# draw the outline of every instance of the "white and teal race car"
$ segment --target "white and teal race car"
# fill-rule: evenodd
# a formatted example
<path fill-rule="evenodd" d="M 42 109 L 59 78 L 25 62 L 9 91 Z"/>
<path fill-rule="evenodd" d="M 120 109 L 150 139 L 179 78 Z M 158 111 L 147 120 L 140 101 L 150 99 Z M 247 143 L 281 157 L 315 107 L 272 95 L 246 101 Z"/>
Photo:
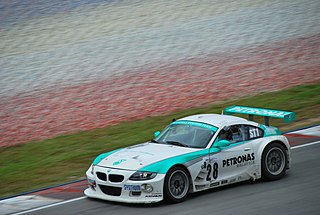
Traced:
<path fill-rule="evenodd" d="M 296 115 L 292 112 L 240 106 L 232 106 L 224 109 L 224 114 L 203 114 L 190 116 L 174 121 L 161 132 L 155 132 L 154 139 L 148 142 L 109 152 L 99 155 L 94 161 L 86 173 L 89 186 L 84 192 L 86 196 L 106 200 L 131 203 L 148 203 L 157 202 L 164 199 L 175 203 L 184 201 L 189 193 L 210 189 L 250 179 L 254 180 L 262 178 L 269 180 L 276 180 L 281 178 L 290 167 L 291 156 L 289 143 L 286 137 L 282 135 L 278 129 L 269 125 L 269 117 L 282 118 L 286 123 L 294 120 Z M 253 115 L 264 116 L 266 121 L 265 126 L 252 121 Z M 249 114 L 249 120 L 231 115 L 234 114 Z"/>

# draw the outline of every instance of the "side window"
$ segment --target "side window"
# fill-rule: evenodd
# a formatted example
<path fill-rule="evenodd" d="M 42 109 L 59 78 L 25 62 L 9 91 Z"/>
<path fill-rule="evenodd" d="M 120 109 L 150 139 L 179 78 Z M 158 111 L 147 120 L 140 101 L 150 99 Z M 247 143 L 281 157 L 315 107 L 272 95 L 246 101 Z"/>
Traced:
<path fill-rule="evenodd" d="M 218 140 L 227 140 L 233 143 L 241 142 L 245 140 L 245 131 L 243 126 L 241 125 L 231 125 L 227 130 L 223 130 L 219 133 Z"/>
<path fill-rule="evenodd" d="M 244 125 L 245 135 L 245 140 L 250 140 L 258 138 L 263 137 L 264 134 L 262 129 L 254 126 L 248 125 Z"/>

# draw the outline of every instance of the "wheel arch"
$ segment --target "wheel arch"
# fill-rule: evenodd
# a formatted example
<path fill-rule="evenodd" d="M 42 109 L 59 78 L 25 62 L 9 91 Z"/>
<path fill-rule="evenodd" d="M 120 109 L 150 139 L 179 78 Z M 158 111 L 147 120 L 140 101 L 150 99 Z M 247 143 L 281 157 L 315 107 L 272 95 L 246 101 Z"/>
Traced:
<path fill-rule="evenodd" d="M 284 147 L 284 148 L 286 151 L 288 160 L 286 168 L 289 169 L 291 165 L 291 150 L 290 145 L 286 137 L 282 135 L 280 136 L 273 136 L 268 138 L 260 143 L 258 149 L 254 152 L 256 152 L 259 164 L 259 168 L 258 177 L 256 178 L 260 178 L 262 173 L 262 156 L 264 151 L 267 146 L 273 143 L 275 143 L 279 144 Z"/>
<path fill-rule="evenodd" d="M 288 155 L 289 149 L 285 143 L 279 140 L 275 140 L 270 142 L 264 147 L 266 147 L 271 144 L 274 143 L 280 144 L 282 147 L 283 145 L 283 147 L 286 151 L 288 157 L 289 157 L 289 153 Z"/>
<path fill-rule="evenodd" d="M 290 146 L 288 141 L 286 137 L 282 136 L 276 136 L 278 137 L 267 138 L 269 139 L 265 140 L 261 143 L 260 143 L 258 148 L 256 152 L 257 153 L 257 157 L 261 160 L 263 152 L 267 146 L 273 143 L 277 143 L 283 146 L 289 155 L 290 155 Z"/>
<path fill-rule="evenodd" d="M 188 168 L 183 164 L 178 163 L 173 165 L 168 169 L 167 173 L 168 172 L 172 169 L 178 167 L 180 167 L 184 169 L 187 173 L 190 180 L 191 185 L 192 183 L 191 178 L 191 174 Z"/>
<path fill-rule="evenodd" d="M 191 174 L 188 168 L 184 165 L 180 163 L 176 163 L 171 166 L 166 173 L 163 189 L 164 197 L 165 200 L 170 202 L 173 203 L 178 203 L 185 200 L 190 192 L 192 192 L 193 188 L 193 182 L 192 184 Z M 188 191 L 187 191 L 185 196 L 181 199 L 175 199 L 173 196 L 172 198 L 172 194 L 169 194 L 168 188 L 167 184 L 169 179 L 173 172 L 177 171 L 175 170 L 179 170 L 185 172 L 189 182 Z"/>

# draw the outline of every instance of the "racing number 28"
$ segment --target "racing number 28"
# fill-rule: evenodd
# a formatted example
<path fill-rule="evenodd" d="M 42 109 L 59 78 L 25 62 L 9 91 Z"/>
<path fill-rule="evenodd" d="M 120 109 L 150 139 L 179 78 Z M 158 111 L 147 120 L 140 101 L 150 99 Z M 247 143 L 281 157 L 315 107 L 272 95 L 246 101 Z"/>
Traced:
<path fill-rule="evenodd" d="M 206 179 L 208 181 L 212 180 L 211 179 L 211 173 L 212 171 L 212 176 L 214 180 L 218 178 L 218 163 L 217 162 L 213 163 L 212 165 L 210 164 L 209 163 L 207 167 L 208 173 Z"/>

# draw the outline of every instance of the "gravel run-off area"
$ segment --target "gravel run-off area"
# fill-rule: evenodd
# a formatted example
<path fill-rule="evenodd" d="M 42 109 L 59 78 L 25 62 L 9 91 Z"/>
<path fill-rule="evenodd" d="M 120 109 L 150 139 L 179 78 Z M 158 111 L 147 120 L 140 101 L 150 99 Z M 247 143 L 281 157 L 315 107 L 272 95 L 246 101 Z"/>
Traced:
<path fill-rule="evenodd" d="M 165 114 L 177 110 L 204 105 L 223 100 L 283 89 L 297 85 L 309 83 L 320 83 L 320 1 L 271 0 L 267 1 L 250 0 L 240 1 L 195 1 L 191 0 L 171 1 L 160 0 L 132 1 L 97 1 L 74 0 L 64 6 L 61 0 L 53 1 L 42 1 L 33 7 L 18 1 L 0 2 L 0 147 L 9 146 L 52 137 L 63 134 L 103 127 L 124 121 L 142 118 L 148 116 Z"/>

